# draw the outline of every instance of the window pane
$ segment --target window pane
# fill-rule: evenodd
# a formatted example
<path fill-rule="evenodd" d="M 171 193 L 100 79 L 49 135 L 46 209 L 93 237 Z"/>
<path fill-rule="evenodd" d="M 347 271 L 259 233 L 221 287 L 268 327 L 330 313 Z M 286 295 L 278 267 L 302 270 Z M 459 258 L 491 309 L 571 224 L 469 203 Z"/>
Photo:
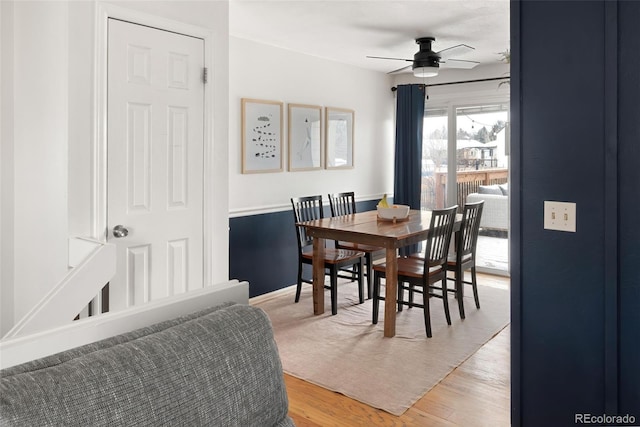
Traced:
<path fill-rule="evenodd" d="M 456 140 L 457 204 L 462 207 L 466 202 L 467 195 L 478 191 L 478 186 L 503 183 L 507 182 L 508 170 L 507 172 L 508 162 L 506 153 L 506 126 L 508 115 L 506 105 L 487 105 L 483 106 L 456 108 Z"/>
<path fill-rule="evenodd" d="M 466 203 L 468 194 L 477 193 L 479 185 L 504 184 L 508 181 L 507 132 L 508 111 L 506 105 L 482 105 L 484 106 L 456 108 L 456 168 L 457 202 L 461 207 Z M 508 197 L 500 195 L 486 199 L 477 246 L 476 264 L 482 271 L 501 272 L 508 272 Z M 474 200 L 479 200 L 478 195 L 474 195 Z"/>
<path fill-rule="evenodd" d="M 456 108 L 457 114 L 456 120 L 457 126 L 457 171 L 474 170 L 493 168 L 507 168 L 505 129 L 508 118 L 506 106 L 502 105 L 489 105 L 487 106 Z"/>
<path fill-rule="evenodd" d="M 447 149 L 448 133 L 448 123 L 447 112 L 446 109 L 426 110 L 423 129 L 422 168 L 422 179 L 421 208 L 425 210 L 441 208 L 445 206 L 446 198 Z"/>

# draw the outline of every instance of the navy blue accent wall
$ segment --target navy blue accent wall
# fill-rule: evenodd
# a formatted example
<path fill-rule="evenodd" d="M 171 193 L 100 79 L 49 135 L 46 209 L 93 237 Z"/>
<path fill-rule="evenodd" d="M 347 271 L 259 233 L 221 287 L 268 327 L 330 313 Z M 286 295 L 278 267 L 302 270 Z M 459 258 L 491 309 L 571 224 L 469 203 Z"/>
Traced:
<path fill-rule="evenodd" d="M 230 218 L 230 267 L 230 277 L 250 281 L 250 297 L 263 294 L 296 283 L 297 265 L 297 247 L 293 215 L 291 211 Z"/>
<path fill-rule="evenodd" d="M 640 331 L 640 230 L 640 177 L 638 164 L 640 153 L 640 71 L 638 53 L 640 49 L 640 11 L 638 1 L 513 1 L 511 14 L 512 30 L 512 183 L 518 189 L 512 200 L 512 424 L 518 426 L 575 425 L 575 414 L 632 414 L 640 421 L 640 366 L 638 362 Z M 544 200 L 568 201 L 577 203 L 577 233 L 543 230 Z"/>
<path fill-rule="evenodd" d="M 249 281 L 250 297 L 261 295 L 270 292 L 295 284 L 297 279 L 298 251 L 297 246 L 293 212 L 290 208 L 286 211 L 239 217 L 230 218 L 230 267 L 230 277 Z M 358 211 L 374 210 L 378 200 L 357 202 L 356 206 Z M 324 213 L 326 217 L 330 216 L 329 206 L 325 206 Z M 307 266 L 306 277 L 311 278 L 311 269 Z"/>
<path fill-rule="evenodd" d="M 620 72 L 618 77 L 619 87 L 619 148 L 618 152 L 619 192 L 619 219 L 620 239 L 619 244 L 620 292 L 619 296 L 620 306 L 619 315 L 620 333 L 620 358 L 619 409 L 620 413 L 635 412 L 637 421 L 640 422 L 640 227 L 640 25 L 640 2 L 625 1 L 619 3 L 619 56 Z"/>

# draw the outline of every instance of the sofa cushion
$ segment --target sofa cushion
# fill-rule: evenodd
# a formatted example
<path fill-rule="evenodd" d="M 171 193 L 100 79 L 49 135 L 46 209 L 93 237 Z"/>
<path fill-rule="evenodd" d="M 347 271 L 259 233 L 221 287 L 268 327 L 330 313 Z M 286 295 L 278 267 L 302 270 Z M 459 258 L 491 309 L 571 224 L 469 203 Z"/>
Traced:
<path fill-rule="evenodd" d="M 217 309 L 205 310 L 203 315 L 189 316 L 172 325 L 170 321 L 159 324 L 159 330 L 150 327 L 97 343 L 91 350 L 86 346 L 57 355 L 59 362 L 44 364 L 32 363 L 26 371 L 23 365 L 3 371 L 0 380 L 0 416 L 3 425 L 74 425 L 201 426 L 205 425 L 236 426 L 275 426 L 294 425 L 287 416 L 288 406 L 281 365 L 270 322 L 262 310 L 244 305 L 233 305 Z"/>
<path fill-rule="evenodd" d="M 467 197 L 465 202 L 470 203 L 481 201 L 485 201 L 480 222 L 480 227 L 489 229 L 504 230 L 509 230 L 509 198 L 503 195 L 471 193 Z"/>
<path fill-rule="evenodd" d="M 498 185 L 480 185 L 478 188 L 478 193 L 481 194 L 486 194 L 503 195 L 502 191 Z"/>
<path fill-rule="evenodd" d="M 503 183 L 505 184 L 499 184 L 499 187 L 502 193 L 502 195 L 509 196 L 508 183 Z"/>

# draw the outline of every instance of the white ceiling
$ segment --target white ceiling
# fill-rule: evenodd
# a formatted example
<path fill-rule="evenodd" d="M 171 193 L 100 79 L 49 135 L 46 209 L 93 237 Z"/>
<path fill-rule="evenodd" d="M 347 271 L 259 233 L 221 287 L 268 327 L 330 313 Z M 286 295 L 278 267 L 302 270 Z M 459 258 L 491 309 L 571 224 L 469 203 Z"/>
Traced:
<path fill-rule="evenodd" d="M 436 38 L 432 50 L 438 51 L 459 44 L 465 44 L 475 47 L 474 51 L 457 58 L 478 61 L 482 64 L 492 64 L 501 62 L 501 53 L 509 49 L 509 0 L 421 0 L 407 1 L 385 0 L 298 0 L 294 1 L 276 0 L 230 0 L 230 32 L 233 36 L 381 72 L 390 72 L 410 63 L 399 61 L 366 58 L 367 55 L 411 59 L 418 49 L 415 39 L 419 37 L 432 36 Z"/>

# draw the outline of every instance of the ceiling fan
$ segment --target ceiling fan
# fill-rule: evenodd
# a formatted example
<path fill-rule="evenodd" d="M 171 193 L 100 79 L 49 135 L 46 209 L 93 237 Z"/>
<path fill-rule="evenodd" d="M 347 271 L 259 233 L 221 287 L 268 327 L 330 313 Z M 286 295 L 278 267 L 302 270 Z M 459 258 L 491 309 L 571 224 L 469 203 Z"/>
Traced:
<path fill-rule="evenodd" d="M 387 73 L 389 74 L 398 73 L 411 67 L 415 77 L 433 77 L 437 75 L 440 68 L 447 68 L 470 69 L 479 64 L 480 62 L 450 58 L 451 56 L 462 55 L 476 49 L 465 44 L 461 44 L 450 47 L 437 52 L 432 50 L 432 43 L 436 41 L 434 37 L 422 37 L 415 40 L 419 47 L 419 51 L 415 54 L 413 59 L 395 58 L 372 56 L 366 58 L 397 60 L 412 62 L 412 64 Z"/>

